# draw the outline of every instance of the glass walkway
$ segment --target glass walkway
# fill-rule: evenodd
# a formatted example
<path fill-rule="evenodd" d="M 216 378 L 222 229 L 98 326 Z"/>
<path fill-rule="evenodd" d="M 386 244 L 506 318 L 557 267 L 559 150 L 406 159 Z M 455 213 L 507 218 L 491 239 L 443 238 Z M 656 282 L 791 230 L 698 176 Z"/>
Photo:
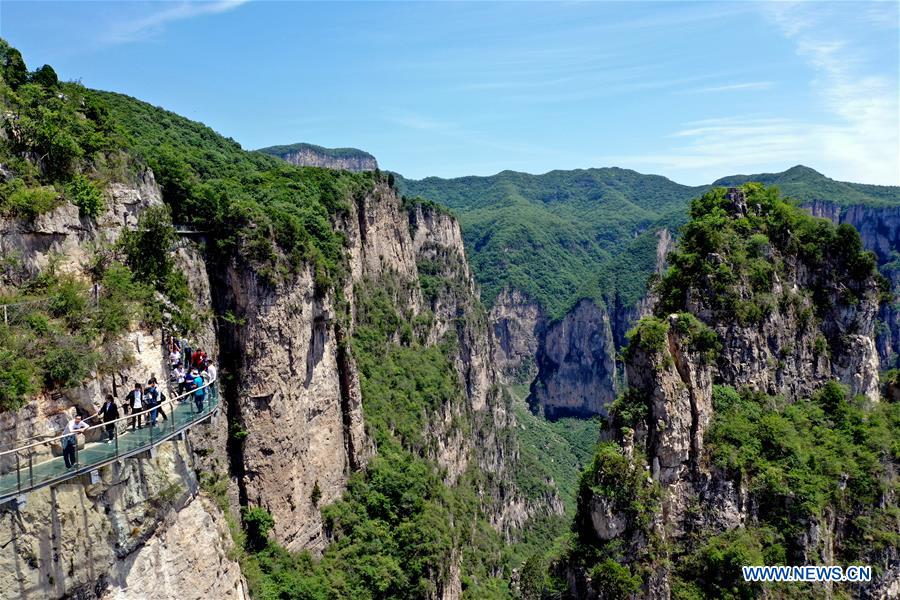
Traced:
<path fill-rule="evenodd" d="M 214 379 L 203 386 L 207 391 L 202 410 L 198 410 L 193 391 L 175 397 L 161 404 L 169 420 L 158 418 L 156 427 L 149 427 L 149 410 L 139 414 L 145 422 L 143 428 L 132 430 L 127 429 L 135 415 L 128 415 L 115 420 L 116 427 L 113 440 L 106 444 L 106 423 L 91 426 L 83 431 L 88 438 L 102 440 L 85 443 L 84 448 L 77 451 L 75 466 L 67 468 L 62 456 L 47 458 L 47 446 L 61 447 L 62 436 L 24 444 L 17 448 L 0 452 L 0 505 L 28 492 L 50 485 L 68 480 L 103 466 L 148 450 L 162 442 L 170 439 L 194 425 L 209 418 L 217 409 L 219 403 L 218 382 Z"/>

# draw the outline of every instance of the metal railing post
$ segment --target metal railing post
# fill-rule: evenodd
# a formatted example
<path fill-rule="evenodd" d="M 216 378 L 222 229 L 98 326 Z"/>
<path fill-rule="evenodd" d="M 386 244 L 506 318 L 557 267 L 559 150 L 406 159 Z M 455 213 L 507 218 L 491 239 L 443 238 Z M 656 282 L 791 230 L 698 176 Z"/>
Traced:
<path fill-rule="evenodd" d="M 119 457 L 119 429 L 117 423 L 114 432 L 114 440 L 115 452 L 115 456 L 118 461 Z"/>
<path fill-rule="evenodd" d="M 33 454 L 29 454 L 29 487 L 33 487 L 34 485 L 33 468 Z"/>
<path fill-rule="evenodd" d="M 20 460 L 20 456 L 19 452 L 16 452 L 16 460 L 17 482 L 17 489 L 20 495 L 21 493 L 21 477 Z"/>

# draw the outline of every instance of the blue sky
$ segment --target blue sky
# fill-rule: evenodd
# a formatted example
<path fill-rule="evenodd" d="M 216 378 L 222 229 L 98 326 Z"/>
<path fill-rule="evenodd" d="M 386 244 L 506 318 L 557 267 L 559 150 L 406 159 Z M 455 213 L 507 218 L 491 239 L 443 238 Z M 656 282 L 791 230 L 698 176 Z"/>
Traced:
<path fill-rule="evenodd" d="M 0 6 L 0 34 L 20 50 L 31 68 L 50 63 L 63 79 L 77 79 L 91 87 L 123 92 L 203 122 L 249 148 L 303 141 L 329 146 L 355 146 L 374 153 L 382 166 L 410 177 L 484 175 L 508 169 L 532 172 L 613 165 L 664 175 L 682 183 L 700 184 L 728 174 L 781 170 L 801 162 L 837 179 L 884 184 L 900 184 L 900 128 L 898 102 L 900 3 L 602 2 L 517 3 L 285 2 L 4 2 Z"/>

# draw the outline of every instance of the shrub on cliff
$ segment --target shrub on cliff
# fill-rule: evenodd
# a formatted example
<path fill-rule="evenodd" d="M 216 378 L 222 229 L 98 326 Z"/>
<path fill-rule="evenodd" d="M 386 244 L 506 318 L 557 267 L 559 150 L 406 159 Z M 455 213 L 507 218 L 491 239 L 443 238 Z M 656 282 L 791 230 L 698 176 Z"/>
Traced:
<path fill-rule="evenodd" d="M 784 278 L 787 272 L 786 261 L 797 260 L 803 262 L 812 275 L 812 298 L 821 316 L 828 307 L 829 299 L 821 288 L 825 281 L 841 280 L 847 291 L 841 300 L 853 304 L 865 292 L 868 279 L 877 275 L 875 255 L 863 250 L 858 232 L 850 225 L 835 226 L 826 220 L 815 218 L 779 195 L 777 189 L 755 184 L 745 184 L 734 195 L 724 188 L 716 188 L 691 202 L 691 219 L 683 228 L 678 248 L 668 254 L 669 268 L 656 285 L 659 300 L 657 314 L 662 315 L 686 310 L 688 294 L 693 294 L 704 306 L 728 315 L 735 313 L 742 324 L 748 325 L 762 320 L 776 308 L 771 295 L 774 277 Z"/>

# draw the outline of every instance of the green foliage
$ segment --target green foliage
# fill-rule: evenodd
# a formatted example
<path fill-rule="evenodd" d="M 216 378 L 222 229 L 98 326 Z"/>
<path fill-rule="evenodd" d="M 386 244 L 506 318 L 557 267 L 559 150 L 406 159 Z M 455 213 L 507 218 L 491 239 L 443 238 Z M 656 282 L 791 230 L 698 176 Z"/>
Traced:
<path fill-rule="evenodd" d="M 308 167 L 295 167 L 258 152 L 246 152 L 233 140 L 222 137 L 203 125 L 126 96 L 110 93 L 92 92 L 94 99 L 104 104 L 120 127 L 128 148 L 153 169 L 175 222 L 193 225 L 208 232 L 217 248 L 228 255 L 235 253 L 255 267 L 263 278 L 274 284 L 297 269 L 312 263 L 319 287 L 324 290 L 343 274 L 345 238 L 332 226 L 332 218 L 346 213 L 351 204 L 370 190 L 376 177 L 374 173 L 357 173 Z"/>
<path fill-rule="evenodd" d="M 8 183 L 0 184 L 0 214 L 29 219 L 52 210 L 61 204 L 61 196 L 52 185 L 31 187 L 26 187 L 23 181 L 19 179 L 15 179 Z"/>
<path fill-rule="evenodd" d="M 150 287 L 135 280 L 131 271 L 121 263 L 113 262 L 96 271 L 96 289 L 91 289 L 87 282 L 70 275 L 58 275 L 55 270 L 55 260 L 47 268 L 20 288 L 13 295 L 7 308 L 8 325 L 0 325 L 0 410 L 14 410 L 22 406 L 30 396 L 43 388 L 65 388 L 80 385 L 90 374 L 101 374 L 116 369 L 127 356 L 115 357 L 104 345 L 117 339 L 137 321 L 155 318 L 157 302 Z"/>
<path fill-rule="evenodd" d="M 82 214 L 91 217 L 97 217 L 102 210 L 104 203 L 104 198 L 103 193 L 93 181 L 83 175 L 75 174 L 66 189 L 67 196 L 73 204 L 77 206 Z"/>
<path fill-rule="evenodd" d="M 642 577 L 638 574 L 633 572 L 631 567 L 622 564 L 611 558 L 606 558 L 592 567 L 590 571 L 593 587 L 600 593 L 602 598 L 626 598 L 639 591 L 642 584 Z"/>
<path fill-rule="evenodd" d="M 132 297 L 142 299 L 147 308 L 154 306 L 154 289 L 159 291 L 171 302 L 172 308 L 168 325 L 171 329 L 187 333 L 197 328 L 193 315 L 196 309 L 185 275 L 175 270 L 174 253 L 177 235 L 167 206 L 155 206 L 147 209 L 140 215 L 136 229 L 123 232 L 118 245 L 124 254 L 126 263 L 135 277 L 123 279 L 124 275 L 121 271 L 116 273 L 116 290 L 130 289 Z M 162 316 L 158 312 L 147 320 L 161 322 Z"/>
<path fill-rule="evenodd" d="M 627 354 L 632 355 L 637 348 L 649 354 L 668 354 L 668 338 L 669 324 L 666 319 L 649 316 L 640 319 L 636 326 L 625 335 L 628 342 Z"/>
<path fill-rule="evenodd" d="M 629 388 L 619 395 L 609 407 L 609 412 L 610 420 L 614 427 L 620 431 L 624 428 L 634 429 L 637 425 L 646 421 L 648 414 L 648 399 L 642 394 L 633 388 Z"/>
<path fill-rule="evenodd" d="M 268 535 L 270 531 L 274 526 L 274 519 L 268 511 L 261 507 L 244 507 L 242 511 L 242 521 L 247 535 L 245 542 L 247 549 L 253 552 L 257 552 L 264 549 L 269 544 Z"/>
<path fill-rule="evenodd" d="M 890 484 L 884 460 L 896 461 L 900 448 L 896 441 L 900 412 L 895 404 L 881 403 L 869 409 L 863 399 L 851 399 L 842 386 L 831 381 L 810 399 L 787 404 L 782 400 L 747 391 L 739 393 L 730 388 L 716 386 L 713 391 L 714 417 L 704 438 L 713 464 L 739 480 L 750 491 L 763 523 L 777 532 L 788 551 L 788 558 L 798 560 L 799 544 L 809 520 L 823 518 L 826 509 L 845 518 L 853 517 L 873 528 L 852 528 L 847 532 L 843 548 L 847 562 L 861 557 L 846 541 L 856 539 L 897 539 L 876 527 L 886 509 L 881 501 Z"/>
<path fill-rule="evenodd" d="M 656 267 L 656 230 L 663 227 L 676 228 L 683 220 L 683 208 L 696 189 L 679 185 L 664 178 L 616 168 L 550 172 L 541 176 L 505 171 L 494 176 L 451 179 L 398 180 L 398 187 L 407 195 L 425 197 L 447 206 L 459 216 L 469 257 L 485 303 L 490 306 L 505 287 L 519 289 L 541 305 L 552 318 L 559 318 L 581 298 L 630 305 L 644 295 L 646 280 Z"/>
<path fill-rule="evenodd" d="M 724 600 L 749 600 L 759 597 L 762 584 L 744 582 L 741 566 L 770 565 L 785 565 L 783 549 L 776 540 L 778 536 L 768 528 L 751 529 L 741 528 L 704 538 L 686 557 L 679 561 L 673 587 L 673 598 L 687 600 L 694 598 L 720 598 Z"/>
<path fill-rule="evenodd" d="M 741 187 L 740 191 L 745 197 L 745 208 L 738 208 L 724 187 L 713 189 L 691 203 L 691 221 L 684 226 L 678 249 L 669 254 L 669 267 L 657 286 L 660 301 L 657 308 L 659 315 L 685 310 L 689 292 L 701 298 L 705 306 L 726 315 L 735 315 L 742 325 L 751 325 L 763 320 L 777 308 L 771 292 L 775 276 L 785 276 L 785 262 L 802 261 L 811 275 L 811 300 L 820 319 L 826 317 L 836 292 L 831 288 L 836 280 L 842 281 L 841 301 L 853 305 L 866 292 L 870 279 L 876 275 L 874 254 L 863 251 L 859 234 L 849 225 L 834 226 L 829 221 L 815 218 L 779 196 L 777 189 L 751 183 Z M 803 301 L 796 305 L 791 304 L 801 317 L 804 305 Z"/>
<path fill-rule="evenodd" d="M 640 461 L 626 456 L 615 442 L 603 442 L 598 445 L 591 464 L 582 475 L 579 492 L 580 498 L 594 496 L 602 498 L 608 501 L 613 511 L 625 515 L 628 521 L 628 527 L 633 531 L 646 529 L 658 504 L 659 492 L 657 485 L 649 481 L 648 475 Z M 593 530 L 589 514 L 584 514 L 588 507 L 579 500 L 579 512 L 576 517 L 579 533 L 589 534 Z"/>
<path fill-rule="evenodd" d="M 844 205 L 897 206 L 900 202 L 899 188 L 836 182 L 802 165 L 781 173 L 731 177 L 709 186 L 686 187 L 666 179 L 617 168 L 559 171 L 536 175 L 506 171 L 492 176 L 443 179 L 432 177 L 417 181 L 398 178 L 398 187 L 404 194 L 432 199 L 452 209 L 460 218 L 468 254 L 485 303 L 490 306 L 505 287 L 520 289 L 543 306 L 551 318 L 558 318 L 582 297 L 605 298 L 608 303 L 629 306 L 645 295 L 645 283 L 656 267 L 656 230 L 665 227 L 673 231 L 685 222 L 684 213 L 691 200 L 715 186 L 740 185 L 752 181 L 778 186 L 784 194 L 804 202 L 815 200 Z"/>
<path fill-rule="evenodd" d="M 717 333 L 690 313 L 684 312 L 677 314 L 674 322 L 675 330 L 689 349 L 700 354 L 701 358 L 708 362 L 713 362 L 723 347 Z"/>
<path fill-rule="evenodd" d="M 39 389 L 37 365 L 22 352 L 22 340 L 12 338 L 15 334 L 3 326 L 0 330 L 0 411 L 12 411 L 19 408 L 26 402 L 28 397 Z"/>
<path fill-rule="evenodd" d="M 79 384 L 91 371 L 97 359 L 90 350 L 89 346 L 81 339 L 70 337 L 58 337 L 47 349 L 43 357 L 42 365 L 45 375 L 46 383 L 52 387 L 69 387 Z"/>
<path fill-rule="evenodd" d="M 595 591 L 605 598 L 623 598 L 640 589 L 647 573 L 642 565 L 653 557 L 656 537 L 651 528 L 652 516 L 659 510 L 660 486 L 651 479 L 641 458 L 627 456 L 615 442 L 605 441 L 599 444 L 591 464 L 582 474 L 579 488 L 578 509 L 573 525 L 574 536 L 564 560 L 570 565 L 582 568 L 590 574 Z M 623 521 L 624 529 L 612 540 L 601 539 L 596 535 L 591 514 L 594 509 L 594 499 L 603 502 L 610 513 Z M 641 540 L 639 553 L 626 562 L 624 550 L 635 539 Z"/>
<path fill-rule="evenodd" d="M 591 460 L 601 427 L 600 416 L 588 419 L 572 418 L 562 418 L 555 421 L 549 421 L 531 412 L 525 401 L 528 391 L 519 386 L 510 391 L 513 395 L 512 407 L 519 429 L 517 437 L 520 452 L 516 482 L 519 489 L 527 498 L 538 499 L 557 490 L 562 498 L 567 517 L 571 520 L 575 507 L 575 501 L 580 473 Z M 544 537 L 537 542 L 546 550 L 548 540 Z M 560 526 L 556 535 L 564 533 Z"/>

